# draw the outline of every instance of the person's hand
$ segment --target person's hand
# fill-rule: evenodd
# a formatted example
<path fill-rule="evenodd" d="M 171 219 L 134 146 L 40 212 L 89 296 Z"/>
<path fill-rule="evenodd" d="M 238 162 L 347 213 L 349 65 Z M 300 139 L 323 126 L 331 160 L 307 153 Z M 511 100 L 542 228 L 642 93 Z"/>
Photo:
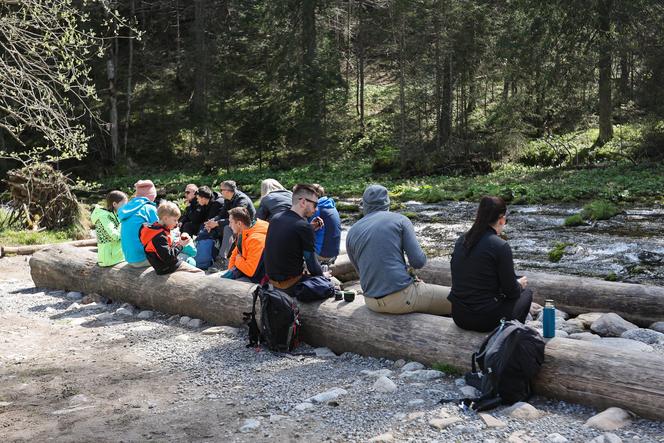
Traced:
<path fill-rule="evenodd" d="M 522 289 L 524 289 L 526 288 L 528 284 L 528 280 L 526 276 L 520 277 L 517 281 L 520 285 Z"/>
<path fill-rule="evenodd" d="M 324 226 L 324 222 L 322 218 L 320 217 L 315 217 L 310 223 L 315 232 L 316 231 L 320 229 Z"/>
<path fill-rule="evenodd" d="M 184 246 L 188 245 L 191 241 L 191 237 L 186 233 L 182 233 L 182 234 L 180 237 L 179 243 L 183 246 Z"/>

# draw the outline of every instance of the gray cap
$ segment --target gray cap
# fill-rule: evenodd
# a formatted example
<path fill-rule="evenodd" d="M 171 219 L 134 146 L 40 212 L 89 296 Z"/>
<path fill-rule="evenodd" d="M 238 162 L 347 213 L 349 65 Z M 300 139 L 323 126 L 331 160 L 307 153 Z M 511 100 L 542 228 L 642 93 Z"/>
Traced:
<path fill-rule="evenodd" d="M 385 211 L 389 210 L 390 202 L 388 191 L 383 185 L 374 184 L 367 187 L 363 193 L 362 204 L 363 211 L 365 215 L 377 211 Z"/>

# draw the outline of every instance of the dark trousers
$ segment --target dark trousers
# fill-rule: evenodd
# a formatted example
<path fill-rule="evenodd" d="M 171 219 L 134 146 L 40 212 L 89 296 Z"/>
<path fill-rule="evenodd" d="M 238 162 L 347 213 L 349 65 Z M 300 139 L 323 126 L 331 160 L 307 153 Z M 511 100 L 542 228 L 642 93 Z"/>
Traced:
<path fill-rule="evenodd" d="M 470 310 L 458 303 L 452 303 L 452 316 L 454 321 L 457 326 L 463 329 L 481 332 L 489 332 L 495 329 L 499 325 L 502 318 L 509 320 L 515 319 L 524 323 L 529 312 L 532 301 L 533 294 L 531 289 L 527 288 L 521 292 L 519 299 L 507 299 L 501 300 L 495 305 L 479 311 Z"/>

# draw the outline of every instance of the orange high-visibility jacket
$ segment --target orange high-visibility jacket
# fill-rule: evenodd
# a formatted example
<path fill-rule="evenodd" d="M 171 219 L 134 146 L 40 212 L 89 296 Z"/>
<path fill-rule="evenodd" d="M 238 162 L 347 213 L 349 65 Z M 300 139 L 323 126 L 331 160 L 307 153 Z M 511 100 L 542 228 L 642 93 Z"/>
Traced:
<path fill-rule="evenodd" d="M 248 277 L 253 277 L 261 260 L 265 244 L 266 236 L 269 224 L 265 221 L 257 219 L 253 226 L 244 230 L 236 243 L 236 247 L 233 250 L 229 263 L 228 269 L 236 268 Z"/>

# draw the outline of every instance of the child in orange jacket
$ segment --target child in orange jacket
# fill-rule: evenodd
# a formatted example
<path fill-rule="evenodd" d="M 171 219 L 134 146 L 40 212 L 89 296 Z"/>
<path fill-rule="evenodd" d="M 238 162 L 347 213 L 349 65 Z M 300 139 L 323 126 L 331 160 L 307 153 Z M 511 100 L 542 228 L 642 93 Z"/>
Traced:
<path fill-rule="evenodd" d="M 229 263 L 228 269 L 221 277 L 226 278 L 255 283 L 259 283 L 265 274 L 262 258 L 268 226 L 267 222 L 259 219 L 254 221 L 245 207 L 237 207 L 229 210 L 229 226 L 237 238 Z"/>

